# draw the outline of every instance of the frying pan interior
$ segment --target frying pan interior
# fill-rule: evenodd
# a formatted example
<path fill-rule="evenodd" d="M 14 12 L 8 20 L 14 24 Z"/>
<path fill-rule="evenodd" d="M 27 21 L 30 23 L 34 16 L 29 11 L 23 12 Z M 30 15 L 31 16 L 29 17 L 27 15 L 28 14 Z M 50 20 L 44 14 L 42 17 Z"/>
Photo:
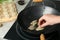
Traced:
<path fill-rule="evenodd" d="M 50 26 L 49 28 L 47 28 L 44 30 L 38 31 L 38 32 L 35 30 L 32 31 L 27 28 L 29 27 L 31 22 L 35 20 L 39 21 L 37 20 L 43 15 L 44 9 L 43 11 L 43 6 L 32 6 L 30 7 L 29 7 L 20 12 L 17 19 L 19 24 L 24 32 L 26 32 L 30 34 L 37 35 L 42 34 L 40 33 L 45 32 L 45 30 L 49 30 Z M 53 14 L 54 14 L 54 13 L 53 12 Z M 56 14 L 56 13 L 55 12 L 55 14 Z"/>
<path fill-rule="evenodd" d="M 34 6 L 36 7 L 33 6 L 31 7 L 30 7 L 22 11 L 18 16 L 18 22 L 20 25 L 24 30 L 28 30 L 28 26 L 29 27 L 31 22 L 35 20 L 37 20 L 43 15 L 42 12 L 42 5 L 41 7 L 39 6 L 40 7 Z"/>

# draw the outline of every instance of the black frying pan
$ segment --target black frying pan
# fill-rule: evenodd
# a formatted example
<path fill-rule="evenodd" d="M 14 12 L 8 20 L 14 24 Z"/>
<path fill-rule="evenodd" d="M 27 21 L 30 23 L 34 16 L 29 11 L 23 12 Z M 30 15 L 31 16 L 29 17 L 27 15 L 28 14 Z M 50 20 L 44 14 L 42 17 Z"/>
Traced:
<path fill-rule="evenodd" d="M 49 27 L 47 27 L 43 30 L 38 31 L 34 30 L 32 31 L 27 28 L 29 27 L 31 22 L 35 20 L 39 20 L 39 18 L 43 16 L 44 12 L 43 14 L 44 10 L 43 12 L 43 6 L 32 6 L 30 7 L 29 7 L 20 12 L 17 19 L 19 24 L 21 27 L 21 29 L 29 35 L 32 36 L 38 36 L 42 33 L 50 33 L 54 31 L 55 31 L 55 27 L 47 26 Z M 57 11 L 58 10 L 56 10 L 52 8 L 52 12 L 51 13 L 55 15 L 60 15 Z M 46 5 L 45 7 L 47 7 Z M 50 6 L 49 8 L 51 8 Z M 45 11 L 46 11 L 46 10 L 45 9 Z M 47 32 L 47 30 L 48 30 L 48 31 Z M 52 30 L 52 31 L 51 32 L 51 30 Z"/>
<path fill-rule="evenodd" d="M 18 16 L 18 22 L 24 31 L 25 30 L 27 32 L 34 34 L 38 34 L 41 32 L 37 32 L 34 30 L 32 31 L 28 30 L 28 26 L 29 27 L 31 22 L 35 20 L 37 20 L 43 15 L 42 12 L 42 7 L 41 9 L 42 5 L 41 7 L 33 6 L 31 7 L 30 7 L 26 9 L 23 10 Z M 35 32 L 36 32 L 37 33 L 35 33 Z"/>

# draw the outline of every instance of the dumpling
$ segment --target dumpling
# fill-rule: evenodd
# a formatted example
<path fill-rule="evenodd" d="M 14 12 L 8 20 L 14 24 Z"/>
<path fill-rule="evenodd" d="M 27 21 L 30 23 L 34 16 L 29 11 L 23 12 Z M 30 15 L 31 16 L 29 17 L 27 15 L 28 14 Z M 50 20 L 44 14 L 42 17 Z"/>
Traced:
<path fill-rule="evenodd" d="M 35 30 L 37 26 L 37 20 L 35 20 L 31 22 L 29 27 L 27 28 L 30 30 Z"/>
<path fill-rule="evenodd" d="M 43 30 L 45 28 L 37 27 L 36 30 L 37 31 Z"/>

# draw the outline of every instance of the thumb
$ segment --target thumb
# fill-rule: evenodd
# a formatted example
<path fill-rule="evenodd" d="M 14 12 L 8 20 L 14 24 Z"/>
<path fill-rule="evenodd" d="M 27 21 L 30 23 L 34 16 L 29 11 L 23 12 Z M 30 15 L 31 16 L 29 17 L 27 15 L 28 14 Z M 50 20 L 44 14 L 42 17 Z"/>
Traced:
<path fill-rule="evenodd" d="M 49 23 L 45 23 L 41 25 L 41 27 L 45 27 L 45 26 L 49 25 Z"/>

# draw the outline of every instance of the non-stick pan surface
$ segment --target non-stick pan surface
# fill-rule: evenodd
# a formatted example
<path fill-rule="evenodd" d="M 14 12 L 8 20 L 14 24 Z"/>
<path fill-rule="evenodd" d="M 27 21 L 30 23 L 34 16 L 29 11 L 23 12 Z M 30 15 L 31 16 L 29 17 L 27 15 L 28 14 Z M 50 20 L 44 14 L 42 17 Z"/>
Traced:
<path fill-rule="evenodd" d="M 30 22 L 34 21 L 32 20 L 37 20 L 43 15 L 42 12 L 42 7 L 40 7 L 34 6 L 36 7 L 32 6 L 31 8 L 28 8 L 22 11 L 18 16 L 18 21 L 23 30 L 25 30 L 31 33 L 32 33 L 37 31 L 31 31 L 27 29 L 30 25 Z M 36 34 L 37 34 L 38 33 L 36 33 Z M 34 34 L 35 34 L 35 33 L 34 33 Z"/>
<path fill-rule="evenodd" d="M 31 22 L 35 20 L 38 20 L 39 18 L 42 17 L 44 10 L 43 10 L 43 6 L 32 6 L 25 9 L 22 12 L 19 13 L 17 20 L 18 20 L 18 22 L 24 32 L 25 32 L 31 36 L 32 34 L 33 36 L 35 35 L 35 36 L 39 36 L 41 33 L 49 33 L 55 31 L 55 27 L 51 27 L 51 26 L 46 27 L 44 30 L 41 30 L 41 31 L 36 31 L 36 30 L 34 30 L 32 31 L 27 28 L 29 27 Z M 56 12 L 56 13 L 52 13 L 52 14 L 58 15 L 59 13 Z M 48 31 L 47 30 L 48 30 Z M 51 31 L 52 30 L 52 31 Z M 47 32 L 46 31 L 47 31 Z"/>

